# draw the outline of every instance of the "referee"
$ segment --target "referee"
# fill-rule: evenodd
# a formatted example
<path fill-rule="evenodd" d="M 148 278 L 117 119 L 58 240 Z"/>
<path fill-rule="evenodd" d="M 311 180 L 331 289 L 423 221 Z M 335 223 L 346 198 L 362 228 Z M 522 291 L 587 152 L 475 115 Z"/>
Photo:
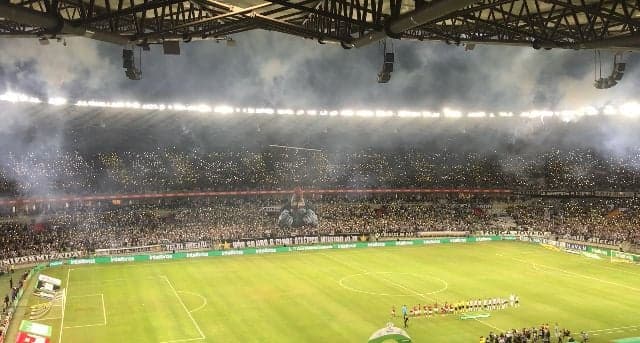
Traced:
<path fill-rule="evenodd" d="M 407 324 L 409 319 L 407 307 L 408 306 L 404 305 L 402 307 L 402 312 L 404 323 L 404 328 L 408 328 L 408 326 Z"/>

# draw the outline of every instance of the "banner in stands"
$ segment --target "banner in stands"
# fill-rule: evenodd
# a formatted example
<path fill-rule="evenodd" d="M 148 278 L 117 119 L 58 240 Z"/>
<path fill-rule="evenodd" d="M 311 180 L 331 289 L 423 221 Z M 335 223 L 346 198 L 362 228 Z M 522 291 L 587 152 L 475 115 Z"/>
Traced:
<path fill-rule="evenodd" d="M 204 241 L 200 241 L 198 242 L 173 243 L 165 244 L 164 246 L 164 250 L 169 251 L 195 250 L 208 249 L 212 247 L 210 242 Z"/>
<path fill-rule="evenodd" d="M 530 196 L 551 197 L 569 197 L 573 198 L 588 197 L 618 198 L 630 198 L 639 197 L 640 193 L 636 192 L 625 192 L 603 191 L 572 191 L 534 190 L 526 191 L 528 190 L 520 191 L 514 191 L 513 194 L 518 195 Z"/>
<path fill-rule="evenodd" d="M 565 242 L 565 248 L 570 250 L 583 251 L 588 251 L 588 247 L 586 245 L 575 243 Z"/>
<path fill-rule="evenodd" d="M 43 262 L 60 259 L 66 258 L 79 257 L 83 255 L 83 253 L 79 251 L 73 252 L 67 252 L 47 254 L 35 255 L 18 257 L 5 259 L 0 261 L 0 266 L 9 265 L 25 264 L 39 262 Z"/>
<path fill-rule="evenodd" d="M 239 249 L 251 247 L 284 246 L 299 245 L 327 243 L 336 243 L 351 242 L 364 241 L 368 240 L 368 236 L 364 235 L 352 234 L 348 235 L 316 236 L 300 236 L 281 238 L 250 239 L 231 241 L 231 247 L 235 249 Z"/>
<path fill-rule="evenodd" d="M 546 244 L 550 241 L 549 240 L 543 237 L 535 236 L 528 236 L 522 235 L 524 236 L 519 236 L 519 240 L 521 241 L 537 243 Z"/>
<path fill-rule="evenodd" d="M 223 243 L 220 250 L 167 253 L 159 254 L 142 254 L 130 256 L 99 256 L 88 258 L 67 259 L 50 262 L 48 266 L 52 267 L 65 264 L 72 265 L 136 262 L 170 260 L 218 256 L 224 256 L 247 255 L 319 250 L 386 247 L 457 243 L 467 243 L 488 241 L 517 240 L 517 236 L 489 236 L 450 238 L 421 239 L 369 242 L 360 241 L 362 236 L 352 235 L 354 236 L 329 236 L 315 237 L 319 244 L 309 245 L 275 246 L 261 245 L 269 243 L 274 244 L 286 242 L 303 242 L 310 239 L 309 237 L 294 237 L 277 239 L 241 241 L 246 248 L 236 248 L 230 243 Z M 248 246 L 255 243 L 253 247 Z"/>

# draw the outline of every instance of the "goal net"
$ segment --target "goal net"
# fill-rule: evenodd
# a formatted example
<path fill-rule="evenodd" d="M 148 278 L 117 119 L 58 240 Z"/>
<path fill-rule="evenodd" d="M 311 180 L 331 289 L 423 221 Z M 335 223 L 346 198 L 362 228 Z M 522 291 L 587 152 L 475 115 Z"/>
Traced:
<path fill-rule="evenodd" d="M 638 255 L 622 252 L 612 250 L 611 253 L 611 259 L 610 259 L 612 263 L 638 263 L 640 260 L 640 255 Z"/>

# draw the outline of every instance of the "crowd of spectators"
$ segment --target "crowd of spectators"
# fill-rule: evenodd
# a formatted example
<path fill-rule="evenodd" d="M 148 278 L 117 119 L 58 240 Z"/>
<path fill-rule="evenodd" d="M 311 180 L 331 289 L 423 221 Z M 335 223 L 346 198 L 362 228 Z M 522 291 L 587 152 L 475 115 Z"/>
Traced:
<path fill-rule="evenodd" d="M 610 156 L 598 154 L 590 150 L 551 151 L 532 154 L 515 154 L 499 153 L 483 154 L 445 150 L 436 152 L 394 151 L 327 152 L 279 150 L 195 153 L 165 149 L 145 152 L 114 152 L 83 155 L 77 152 L 41 151 L 37 153 L 8 154 L 0 166 L 0 194 L 9 196 L 47 193 L 62 194 L 126 193 L 160 192 L 196 190 L 292 189 L 295 185 L 305 188 L 483 188 L 581 190 L 640 190 L 640 170 L 636 167 L 640 158 L 640 151 L 632 151 L 623 156 Z"/>
<path fill-rule="evenodd" d="M 10 274 L 9 279 L 9 291 L 2 298 L 2 310 L 0 313 L 0 341 L 2 341 L 3 336 L 5 336 L 19 299 L 21 292 L 25 286 L 25 283 L 29 274 L 29 271 L 25 271 L 21 274 L 16 273 L 12 267 L 5 269 L 0 269 L 1 272 Z"/>
<path fill-rule="evenodd" d="M 640 200 L 635 198 L 629 199 L 607 199 L 585 198 L 576 198 L 572 199 L 535 199 L 519 202 L 509 207 L 508 211 L 522 229 L 553 232 L 557 237 L 602 244 L 618 245 L 625 241 L 635 244 L 640 243 Z"/>
<path fill-rule="evenodd" d="M 511 329 L 504 332 L 495 333 L 491 331 L 486 337 L 481 335 L 479 342 L 482 343 L 555 343 L 574 342 L 587 343 L 589 340 L 589 335 L 585 332 L 581 332 L 578 334 L 572 333 L 571 330 L 564 328 L 560 328 L 557 323 L 556 323 L 552 329 L 548 324 L 542 324 L 538 327 L 525 328 L 519 329 Z"/>
<path fill-rule="evenodd" d="M 44 209 L 37 213 L 22 213 L 3 218 L 0 222 L 0 258 L 15 257 L 66 251 L 83 251 L 173 243 L 206 241 L 213 245 L 236 240 L 311 235 L 330 235 L 355 234 L 375 237 L 414 236 L 426 231 L 447 231 L 472 232 L 493 230 L 510 231 L 548 232 L 557 237 L 617 246 L 624 242 L 640 244 L 640 199 L 552 199 L 514 197 L 459 199 L 449 198 L 391 197 L 385 198 L 365 198 L 327 197 L 308 200 L 319 217 L 319 226 L 288 229 L 277 227 L 277 218 L 280 199 L 241 198 L 186 200 L 171 204 L 149 203 L 134 203 L 125 205 L 95 204 L 78 207 Z"/>

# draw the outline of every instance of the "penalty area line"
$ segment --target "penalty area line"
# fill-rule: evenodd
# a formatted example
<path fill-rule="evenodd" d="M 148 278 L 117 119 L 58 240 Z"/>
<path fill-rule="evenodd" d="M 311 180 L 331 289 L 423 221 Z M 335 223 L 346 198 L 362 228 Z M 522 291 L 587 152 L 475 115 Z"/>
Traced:
<path fill-rule="evenodd" d="M 177 291 L 178 293 L 189 294 L 196 296 L 203 300 L 203 302 L 200 306 L 195 309 L 188 311 L 191 313 L 197 312 L 198 311 L 202 309 L 208 305 L 208 303 L 207 299 L 203 296 L 197 293 L 186 291 Z"/>
<path fill-rule="evenodd" d="M 192 338 L 181 340 L 172 340 L 160 342 L 162 343 L 185 342 L 187 341 L 202 340 L 206 339 L 206 337 L 198 324 L 182 300 L 177 291 L 173 285 L 168 278 L 168 277 L 163 275 L 162 278 L 164 278 L 178 300 L 197 330 L 200 336 L 199 338 Z"/>
<path fill-rule="evenodd" d="M 70 326 L 64 327 L 64 329 L 80 328 L 91 327 L 105 326 L 107 324 L 101 323 L 97 323 L 99 324 L 90 324 L 86 325 Z"/>

